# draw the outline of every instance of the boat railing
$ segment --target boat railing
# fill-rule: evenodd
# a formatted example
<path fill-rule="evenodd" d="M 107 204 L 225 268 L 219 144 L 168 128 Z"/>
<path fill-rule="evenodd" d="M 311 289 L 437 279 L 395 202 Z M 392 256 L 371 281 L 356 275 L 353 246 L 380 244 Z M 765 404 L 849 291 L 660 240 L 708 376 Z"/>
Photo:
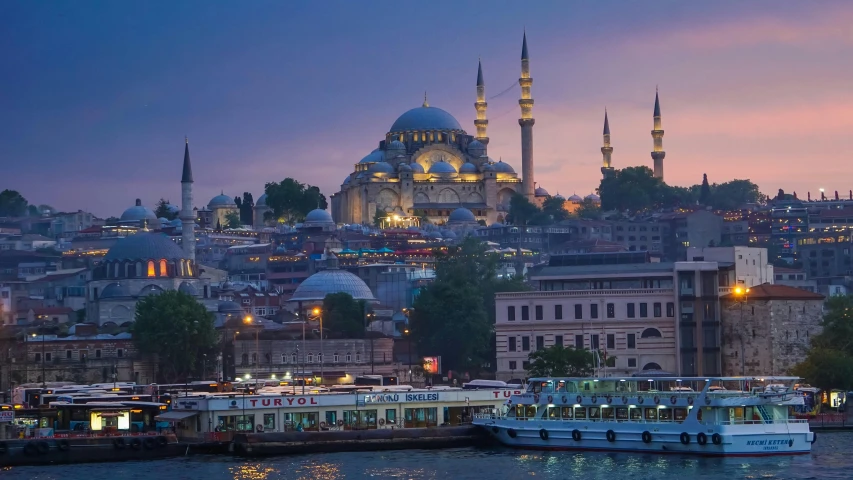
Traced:
<path fill-rule="evenodd" d="M 809 423 L 806 419 L 787 418 L 789 419 L 752 420 L 732 420 L 708 422 L 698 422 L 704 425 L 743 425 L 764 424 Z"/>

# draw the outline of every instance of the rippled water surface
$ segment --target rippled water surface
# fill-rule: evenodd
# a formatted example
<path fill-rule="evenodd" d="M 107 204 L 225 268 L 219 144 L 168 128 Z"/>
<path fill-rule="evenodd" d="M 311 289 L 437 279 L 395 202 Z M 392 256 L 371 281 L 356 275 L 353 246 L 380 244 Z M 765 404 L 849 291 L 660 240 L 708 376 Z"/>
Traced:
<path fill-rule="evenodd" d="M 853 479 L 853 433 L 821 433 L 811 455 L 791 457 L 705 458 L 671 455 L 517 451 L 503 448 L 480 449 L 470 448 L 428 451 L 424 450 L 303 455 L 279 457 L 247 461 L 228 456 L 197 456 L 161 461 L 40 467 L 17 467 L 0 470 L 0 480 L 90 480 L 107 479 L 134 480 L 191 480 L 354 479 L 505 479 L 522 478 L 563 479 L 568 478 L 622 480 L 664 479 L 674 480 L 698 478 L 707 479 Z"/>

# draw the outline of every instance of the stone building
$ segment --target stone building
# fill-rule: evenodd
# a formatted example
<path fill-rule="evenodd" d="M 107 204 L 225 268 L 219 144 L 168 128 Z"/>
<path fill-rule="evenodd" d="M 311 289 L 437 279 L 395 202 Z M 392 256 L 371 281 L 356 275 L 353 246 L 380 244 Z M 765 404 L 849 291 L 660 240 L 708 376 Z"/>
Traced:
<path fill-rule="evenodd" d="M 232 213 L 236 213 L 239 214 L 239 210 L 233 198 L 223 193 L 216 196 L 211 199 L 207 206 L 207 210 L 210 211 L 212 216 L 210 220 L 212 227 L 220 228 L 225 228 L 227 224 L 227 216 Z"/>
<path fill-rule="evenodd" d="M 790 373 L 791 368 L 805 359 L 811 338 L 822 331 L 823 306 L 824 296 L 816 293 L 783 285 L 761 284 L 750 288 L 748 292 L 739 295 L 734 293 L 721 297 L 722 313 L 722 349 L 723 375 L 784 375 Z"/>
<path fill-rule="evenodd" d="M 485 89 L 481 64 L 478 69 L 475 135 L 469 135 L 451 114 L 424 101 L 423 106 L 406 111 L 396 120 L 375 149 L 356 164 L 353 172 L 343 180 L 340 191 L 331 196 L 332 215 L 337 223 L 358 224 L 372 224 L 376 213 L 401 216 L 424 216 L 434 223 L 444 223 L 455 209 L 463 207 L 471 211 L 477 219 L 491 223 L 503 221 L 507 213 L 511 196 L 517 192 L 522 193 L 532 202 L 536 201 L 533 179 L 533 147 L 532 132 L 535 121 L 532 116 L 533 101 L 530 92 L 533 81 L 530 76 L 528 50 L 525 36 L 522 51 L 522 73 L 519 82 L 522 92 L 519 102 L 521 109 L 522 179 L 508 163 L 491 159 L 487 152 L 488 145 Z"/>

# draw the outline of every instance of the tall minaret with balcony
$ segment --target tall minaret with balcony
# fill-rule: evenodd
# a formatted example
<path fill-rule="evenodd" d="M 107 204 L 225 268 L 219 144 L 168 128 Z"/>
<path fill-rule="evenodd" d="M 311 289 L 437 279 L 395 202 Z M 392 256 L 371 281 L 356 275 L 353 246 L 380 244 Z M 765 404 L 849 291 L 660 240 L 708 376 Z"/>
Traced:
<path fill-rule="evenodd" d="M 533 202 L 535 198 L 534 189 L 533 160 L 533 126 L 536 121 L 532 117 L 532 109 L 534 101 L 531 97 L 531 88 L 533 81 L 530 75 L 528 50 L 525 31 L 523 39 L 523 44 L 521 58 L 521 76 L 518 83 L 521 87 L 521 96 L 519 103 L 521 110 L 521 116 L 519 123 L 521 130 L 522 164 L 522 194 L 529 200 Z"/>
<path fill-rule="evenodd" d="M 600 148 L 603 156 L 603 164 L 601 171 L 604 178 L 606 178 L 614 173 L 614 169 L 611 165 L 611 157 L 613 150 L 610 140 L 610 130 L 608 116 L 605 108 L 605 114 L 603 132 L 603 146 Z"/>
<path fill-rule="evenodd" d="M 488 121 L 486 116 L 487 106 L 485 95 L 485 89 L 481 62 L 478 62 L 478 68 L 477 83 L 476 87 L 477 91 L 477 99 L 475 106 L 477 114 L 477 118 L 474 122 L 477 132 L 476 139 L 484 145 L 487 145 L 489 141 L 487 134 Z"/>
<path fill-rule="evenodd" d="M 188 144 L 188 139 L 185 139 L 185 151 L 181 183 L 181 192 L 182 206 L 180 216 L 182 227 L 182 247 L 185 254 L 190 260 L 195 260 L 195 235 L 194 231 L 195 223 L 195 215 L 193 211 L 193 200 L 192 189 L 193 179 Z"/>
<path fill-rule="evenodd" d="M 656 88 L 656 93 L 653 117 L 654 119 L 654 128 L 651 132 L 654 145 L 651 153 L 654 163 L 654 177 L 663 180 L 664 176 L 663 163 L 665 156 L 665 152 L 662 146 L 662 139 L 664 135 L 664 131 L 661 126 L 661 115 L 658 92 Z"/>

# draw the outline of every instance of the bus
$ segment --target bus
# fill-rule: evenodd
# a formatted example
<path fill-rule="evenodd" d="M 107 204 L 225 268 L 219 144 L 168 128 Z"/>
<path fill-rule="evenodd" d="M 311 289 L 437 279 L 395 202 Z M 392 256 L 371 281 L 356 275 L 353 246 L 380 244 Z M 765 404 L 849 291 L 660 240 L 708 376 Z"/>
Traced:
<path fill-rule="evenodd" d="M 360 386 L 394 386 L 399 385 L 399 381 L 398 377 L 394 376 L 370 375 L 355 376 L 354 384 Z"/>

